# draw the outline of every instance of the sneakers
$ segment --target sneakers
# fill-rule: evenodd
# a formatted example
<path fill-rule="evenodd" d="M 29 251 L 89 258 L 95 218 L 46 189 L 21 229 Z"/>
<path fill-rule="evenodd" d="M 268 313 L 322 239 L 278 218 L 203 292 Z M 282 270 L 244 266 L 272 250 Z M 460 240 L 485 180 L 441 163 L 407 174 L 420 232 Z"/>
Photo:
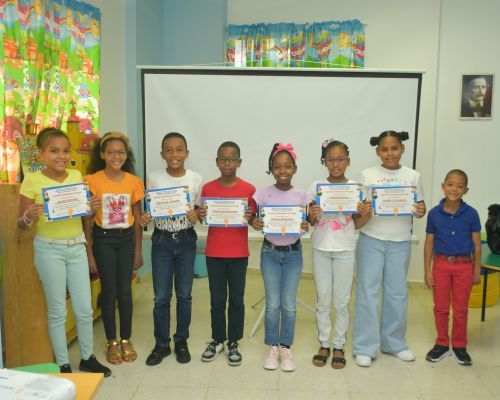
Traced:
<path fill-rule="evenodd" d="M 395 356 L 401 360 L 406 362 L 410 362 L 415 360 L 415 356 L 413 352 L 411 350 L 407 349 L 405 350 L 404 350 L 394 354 Z"/>
<path fill-rule="evenodd" d="M 237 342 L 232 342 L 228 343 L 228 364 L 231 366 L 239 366 L 242 362 L 242 356 L 239 350 L 239 346 Z"/>
<path fill-rule="evenodd" d="M 290 372 L 295 371 L 296 367 L 296 365 L 292 354 L 291 349 L 284 346 L 280 346 L 279 350 L 281 363 L 281 370 L 285 372 Z"/>
<path fill-rule="evenodd" d="M 268 348 L 266 352 L 263 365 L 264 369 L 271 370 L 275 370 L 278 368 L 279 364 L 279 350 L 277 345 L 272 345 L 274 346 L 268 346 Z"/>
<path fill-rule="evenodd" d="M 211 341 L 213 342 L 209 343 L 206 349 L 203 353 L 201 357 L 202 362 L 203 361 L 208 362 L 215 360 L 224 350 L 224 344 L 215 341 Z"/>
<path fill-rule="evenodd" d="M 444 346 L 436 344 L 435 344 L 433 348 L 428 352 L 426 356 L 426 360 L 430 362 L 437 362 L 446 357 L 451 355 L 451 353 L 448 346 Z"/>
<path fill-rule="evenodd" d="M 465 366 L 470 366 L 472 365 L 472 361 L 468 353 L 467 352 L 466 348 L 461 348 L 453 347 L 452 350 L 453 355 L 459 364 Z"/>
<path fill-rule="evenodd" d="M 185 340 L 180 342 L 175 343 L 175 346 L 174 351 L 176 355 L 176 358 L 177 362 L 182 364 L 190 362 L 191 358 L 191 357 L 190 353 L 188 349 L 187 343 Z"/>
<path fill-rule="evenodd" d="M 99 363 L 96 358 L 95 355 L 91 355 L 86 361 L 82 359 L 79 366 L 79 370 L 84 372 L 99 373 L 103 373 L 105 377 L 109 377 L 111 374 L 111 370 L 105 366 Z"/>
<path fill-rule="evenodd" d="M 146 365 L 150 366 L 154 366 L 159 364 L 164 358 L 171 354 L 171 350 L 170 347 L 164 347 L 157 345 L 155 345 L 155 346 L 146 360 Z"/>
<path fill-rule="evenodd" d="M 372 358 L 368 356 L 362 355 L 356 355 L 355 360 L 357 365 L 363 367 L 370 367 L 372 362 Z"/>
<path fill-rule="evenodd" d="M 60 366 L 59 365 L 60 373 L 72 373 L 72 370 L 70 364 L 65 364 Z"/>

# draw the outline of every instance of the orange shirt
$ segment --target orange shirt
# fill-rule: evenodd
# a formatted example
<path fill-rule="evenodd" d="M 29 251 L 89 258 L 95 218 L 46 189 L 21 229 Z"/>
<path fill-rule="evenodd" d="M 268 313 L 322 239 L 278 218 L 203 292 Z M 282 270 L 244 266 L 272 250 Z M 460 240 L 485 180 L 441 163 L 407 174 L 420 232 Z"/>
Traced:
<path fill-rule="evenodd" d="M 126 172 L 123 179 L 119 182 L 113 181 L 107 177 L 103 170 L 102 170 L 87 176 L 83 179 L 88 183 L 91 194 L 100 197 L 101 203 L 101 207 L 95 212 L 94 222 L 102 228 L 106 229 L 127 228 L 133 225 L 134 221 L 132 210 L 133 205 L 144 197 L 144 183 L 136 176 Z"/>

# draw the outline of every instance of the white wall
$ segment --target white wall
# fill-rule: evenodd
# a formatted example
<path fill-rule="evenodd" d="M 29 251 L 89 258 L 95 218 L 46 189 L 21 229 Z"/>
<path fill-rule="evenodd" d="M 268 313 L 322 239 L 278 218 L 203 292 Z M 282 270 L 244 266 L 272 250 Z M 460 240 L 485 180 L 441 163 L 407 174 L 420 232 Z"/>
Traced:
<path fill-rule="evenodd" d="M 344 2 L 336 0 L 312 0 L 308 1 L 284 0 L 255 0 L 251 2 L 244 0 L 228 0 L 228 24 L 239 24 L 261 22 L 309 22 L 331 20 L 358 19 L 365 24 L 367 53 L 365 60 L 365 68 L 405 70 L 426 70 L 423 79 L 417 157 L 417 169 L 422 173 L 427 203 L 432 204 L 433 161 L 437 73 L 440 5 L 438 0 L 424 0 L 417 2 L 410 0 L 359 0 Z M 420 241 L 413 246 L 409 280 L 423 281 L 422 255 L 425 221 L 417 220 L 414 225 L 414 232 Z M 366 146 L 369 146 L 369 137 L 381 132 L 366 132 Z"/>
<path fill-rule="evenodd" d="M 366 24 L 366 68 L 426 70 L 422 90 L 417 167 L 423 176 L 428 207 L 436 204 L 441 195 L 439 184 L 448 169 L 461 167 L 469 173 L 471 190 L 466 199 L 479 210 L 484 225 L 487 204 L 500 201 L 500 188 L 496 162 L 500 139 L 500 102 L 498 90 L 494 92 L 493 121 L 458 121 L 459 83 L 460 73 L 495 73 L 500 71 L 500 56 L 496 43 L 500 35 L 500 27 L 497 20 L 500 13 L 500 2 L 496 0 L 476 0 L 473 6 L 464 0 L 353 0 L 349 1 L 331 0 L 228 0 L 227 23 L 278 22 L 282 21 L 299 22 L 357 18 Z M 132 135 L 137 131 L 137 118 L 127 123 L 134 105 L 130 97 L 135 95 L 137 81 L 130 78 L 130 64 L 135 59 L 136 44 L 131 42 L 140 27 L 130 26 L 131 14 L 147 2 L 133 0 L 86 0 L 102 10 L 101 97 L 102 129 L 120 129 L 131 134 L 132 143 L 136 143 L 138 153 L 142 150 L 142 137 Z M 414 246 L 409 279 L 422 281 L 422 243 L 425 221 L 418 221 L 415 226 L 415 232 L 421 240 L 419 244 Z M 226 18 L 216 16 L 214 23 L 220 23 Z M 219 41 L 214 52 L 222 54 Z M 182 40 L 177 37 L 166 37 L 165 40 Z M 367 137 L 375 133 L 367 131 Z M 131 51 L 135 55 L 130 59 Z"/>
<path fill-rule="evenodd" d="M 438 98 L 436 125 L 434 172 L 433 184 L 435 189 L 433 203 L 437 202 L 441 197 L 440 185 L 447 171 L 454 168 L 460 168 L 468 172 L 470 192 L 466 196 L 465 200 L 478 209 L 483 227 L 486 220 L 488 204 L 500 203 L 500 169 L 498 164 L 500 144 L 500 54 L 498 50 L 498 41 L 500 37 L 500 2 L 496 0 L 482 0 L 475 3 L 472 10 L 470 2 L 463 0 L 443 0 L 440 42 Z M 496 84 L 494 88 L 493 99 L 492 120 L 478 121 L 458 120 L 459 108 L 461 74 L 496 73 Z"/>

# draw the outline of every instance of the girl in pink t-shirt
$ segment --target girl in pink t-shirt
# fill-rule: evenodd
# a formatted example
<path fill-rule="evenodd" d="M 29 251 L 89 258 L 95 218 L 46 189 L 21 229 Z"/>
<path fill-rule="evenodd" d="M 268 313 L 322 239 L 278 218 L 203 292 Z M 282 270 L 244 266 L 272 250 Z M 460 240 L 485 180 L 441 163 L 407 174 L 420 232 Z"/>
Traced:
<path fill-rule="evenodd" d="M 296 297 L 303 265 L 302 249 L 299 234 L 295 233 L 288 235 L 285 228 L 277 236 L 271 233 L 265 234 L 261 252 L 261 269 L 264 282 L 266 299 L 265 318 L 265 344 L 268 345 L 264 360 L 263 368 L 271 370 L 277 369 L 280 364 L 283 371 L 294 371 L 296 367 L 291 350 L 293 344 L 296 314 Z M 297 170 L 296 161 L 296 154 L 292 146 L 277 143 L 273 146 L 269 159 L 269 171 L 274 177 L 277 182 L 273 185 L 257 191 L 254 198 L 261 211 L 261 216 L 253 220 L 252 226 L 257 230 L 265 229 L 262 213 L 267 206 L 302 206 L 305 218 L 305 208 L 310 200 L 306 192 L 292 186 L 291 181 Z M 307 231 L 309 225 L 304 219 L 300 225 L 300 232 Z"/>

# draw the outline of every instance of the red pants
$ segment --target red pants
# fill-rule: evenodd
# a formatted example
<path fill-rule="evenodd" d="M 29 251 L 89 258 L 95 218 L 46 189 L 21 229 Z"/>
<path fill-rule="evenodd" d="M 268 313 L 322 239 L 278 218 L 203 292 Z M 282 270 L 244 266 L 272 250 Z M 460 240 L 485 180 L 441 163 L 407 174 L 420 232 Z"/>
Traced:
<path fill-rule="evenodd" d="M 453 322 L 451 343 L 452 347 L 457 347 L 462 348 L 467 346 L 467 328 L 468 302 L 473 283 L 473 265 L 472 261 L 466 262 L 456 262 L 452 263 L 445 259 L 440 257 L 435 257 L 433 261 L 433 271 L 434 287 L 433 291 L 434 301 L 434 311 L 437 334 L 436 344 L 443 346 L 449 346 L 450 342 L 448 332 L 450 306 L 450 302 L 453 309 Z"/>

